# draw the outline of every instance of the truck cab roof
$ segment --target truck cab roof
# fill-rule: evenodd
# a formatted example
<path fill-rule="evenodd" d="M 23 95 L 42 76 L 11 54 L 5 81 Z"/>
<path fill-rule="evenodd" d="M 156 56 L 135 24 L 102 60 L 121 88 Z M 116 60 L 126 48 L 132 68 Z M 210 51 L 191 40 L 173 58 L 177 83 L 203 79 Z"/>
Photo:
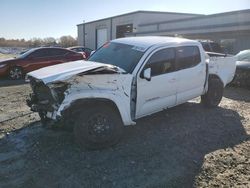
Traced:
<path fill-rule="evenodd" d="M 172 37 L 154 36 L 147 36 L 143 37 L 133 37 L 121 38 L 113 40 L 111 41 L 114 42 L 121 43 L 130 45 L 140 47 L 143 52 L 143 48 L 145 50 L 154 45 L 158 45 L 167 44 L 165 45 L 184 43 L 188 43 L 196 45 L 198 45 L 200 44 L 196 41 L 191 40 L 182 38 Z"/>

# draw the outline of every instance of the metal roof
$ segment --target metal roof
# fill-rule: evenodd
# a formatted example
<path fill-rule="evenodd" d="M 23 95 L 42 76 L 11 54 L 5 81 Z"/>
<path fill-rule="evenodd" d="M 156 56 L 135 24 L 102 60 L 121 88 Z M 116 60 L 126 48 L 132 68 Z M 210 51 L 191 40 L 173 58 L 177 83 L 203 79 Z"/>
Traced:
<path fill-rule="evenodd" d="M 159 14 L 169 14 L 184 15 L 202 16 L 204 16 L 203 14 L 199 14 L 187 13 L 169 12 L 155 11 L 150 11 L 138 10 L 140 11 L 136 11 L 132 12 L 119 15 L 105 18 L 101 19 L 88 22 L 79 24 L 77 24 L 77 26 L 91 23 L 105 20 L 110 19 L 111 19 L 124 16 L 135 14 L 142 13 L 147 13 L 152 14 L 150 13 Z"/>

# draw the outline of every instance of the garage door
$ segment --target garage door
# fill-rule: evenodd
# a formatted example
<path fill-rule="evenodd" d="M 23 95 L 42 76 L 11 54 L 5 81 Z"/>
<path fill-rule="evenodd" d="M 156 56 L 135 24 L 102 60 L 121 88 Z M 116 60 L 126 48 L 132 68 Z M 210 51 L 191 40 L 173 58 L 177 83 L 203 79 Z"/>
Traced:
<path fill-rule="evenodd" d="M 97 29 L 97 48 L 101 47 L 104 43 L 108 41 L 107 36 L 107 29 Z"/>

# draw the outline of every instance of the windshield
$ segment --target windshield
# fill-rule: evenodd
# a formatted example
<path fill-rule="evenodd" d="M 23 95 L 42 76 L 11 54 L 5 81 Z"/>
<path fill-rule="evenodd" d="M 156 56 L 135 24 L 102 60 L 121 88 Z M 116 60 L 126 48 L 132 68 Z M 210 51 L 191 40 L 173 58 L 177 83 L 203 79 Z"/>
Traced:
<path fill-rule="evenodd" d="M 31 49 L 22 54 L 17 57 L 18 58 L 25 58 L 35 51 L 36 49 L 37 48 L 32 48 L 34 49 Z"/>
<path fill-rule="evenodd" d="M 133 70 L 137 64 L 144 53 L 144 51 L 141 51 L 140 48 L 130 45 L 112 42 L 104 45 L 93 54 L 88 60 L 102 63 L 109 64 L 119 67 L 123 69 L 128 73 L 132 73 Z"/>

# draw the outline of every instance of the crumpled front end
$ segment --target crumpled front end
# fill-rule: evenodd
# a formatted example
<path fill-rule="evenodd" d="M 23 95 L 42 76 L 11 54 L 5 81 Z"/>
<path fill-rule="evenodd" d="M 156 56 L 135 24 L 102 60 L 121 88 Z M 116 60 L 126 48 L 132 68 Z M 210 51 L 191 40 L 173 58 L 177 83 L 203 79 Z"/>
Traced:
<path fill-rule="evenodd" d="M 33 92 L 27 102 L 33 112 L 38 112 L 42 120 L 46 120 L 51 119 L 55 121 L 62 120 L 62 123 L 65 119 L 72 119 L 67 112 L 71 110 L 71 106 L 78 101 L 101 100 L 105 99 L 106 101 L 110 101 L 116 105 L 121 115 L 123 121 L 125 125 L 134 124 L 132 120 L 130 111 L 131 93 L 131 87 L 133 76 L 124 72 L 121 68 L 110 65 L 92 62 L 87 62 L 83 64 L 80 62 L 74 62 L 63 65 L 63 64 L 42 69 L 27 74 L 27 78 L 30 82 Z"/>
<path fill-rule="evenodd" d="M 29 78 L 30 82 L 30 83 L 33 93 L 31 93 L 29 99 L 27 99 L 27 105 L 30 107 L 31 111 L 38 112 L 41 118 L 49 118 L 57 121 L 56 112 L 64 99 L 64 92 L 68 89 L 69 85 L 68 83 L 64 82 L 58 82 L 46 85 L 40 80 L 31 77 Z"/>

